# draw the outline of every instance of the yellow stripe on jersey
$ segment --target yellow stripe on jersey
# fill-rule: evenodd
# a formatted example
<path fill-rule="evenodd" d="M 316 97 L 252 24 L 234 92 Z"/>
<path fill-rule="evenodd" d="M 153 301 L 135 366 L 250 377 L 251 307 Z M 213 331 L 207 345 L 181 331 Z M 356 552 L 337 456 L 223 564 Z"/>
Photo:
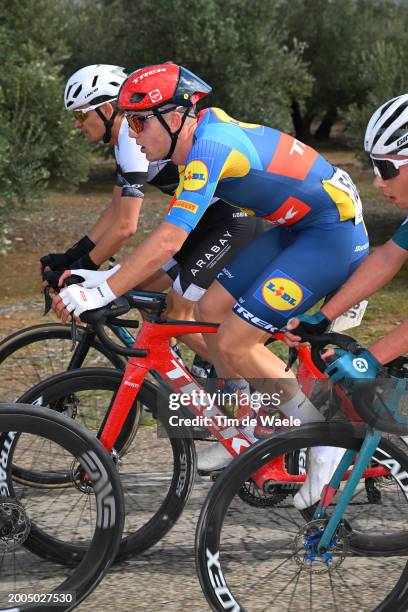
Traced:
<path fill-rule="evenodd" d="M 233 124 L 246 129 L 258 128 L 261 127 L 259 124 L 255 124 L 238 121 L 229 116 L 226 112 L 218 108 L 212 107 L 211 109 L 219 120 L 224 122 Z"/>
<path fill-rule="evenodd" d="M 330 180 L 323 180 L 322 183 L 324 188 L 331 198 L 336 206 L 339 212 L 340 217 L 340 221 L 346 221 L 350 219 L 354 219 L 355 215 L 355 206 L 353 201 L 349 194 L 331 184 Z"/>
<path fill-rule="evenodd" d="M 250 163 L 248 159 L 245 155 L 238 151 L 232 150 L 225 161 L 220 174 L 220 179 L 231 178 L 237 178 L 242 177 L 248 174 L 250 170 Z"/>

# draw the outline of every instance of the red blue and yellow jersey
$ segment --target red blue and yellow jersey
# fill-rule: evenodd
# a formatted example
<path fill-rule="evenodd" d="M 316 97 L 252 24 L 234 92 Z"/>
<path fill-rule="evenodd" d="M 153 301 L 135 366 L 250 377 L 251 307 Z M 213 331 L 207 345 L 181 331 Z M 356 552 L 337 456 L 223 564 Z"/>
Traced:
<path fill-rule="evenodd" d="M 223 110 L 211 108 L 200 112 L 193 144 L 184 167 L 180 173 L 180 182 L 166 220 L 190 232 L 195 227 L 214 196 L 243 209 L 248 213 L 264 218 L 275 225 L 296 228 L 355 219 L 356 224 L 362 220 L 358 193 L 347 173 L 333 166 L 315 150 L 287 134 L 266 126 L 243 123 L 230 118 Z"/>

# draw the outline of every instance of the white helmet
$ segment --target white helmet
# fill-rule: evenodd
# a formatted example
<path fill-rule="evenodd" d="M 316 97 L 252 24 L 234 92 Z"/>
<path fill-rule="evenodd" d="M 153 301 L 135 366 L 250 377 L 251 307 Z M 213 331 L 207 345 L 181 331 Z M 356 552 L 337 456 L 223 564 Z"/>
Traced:
<path fill-rule="evenodd" d="M 94 109 L 106 102 L 113 101 L 117 98 L 120 87 L 127 77 L 122 67 L 112 65 L 100 64 L 85 67 L 74 73 L 69 79 L 65 88 L 64 98 L 65 108 L 68 110 L 74 110 L 86 104 L 90 104 L 90 109 Z"/>
<path fill-rule="evenodd" d="M 402 155 L 408 155 L 408 94 L 403 94 L 387 102 L 377 109 L 369 121 L 366 131 L 364 141 L 364 148 L 369 154 L 378 156 L 395 154 Z"/>

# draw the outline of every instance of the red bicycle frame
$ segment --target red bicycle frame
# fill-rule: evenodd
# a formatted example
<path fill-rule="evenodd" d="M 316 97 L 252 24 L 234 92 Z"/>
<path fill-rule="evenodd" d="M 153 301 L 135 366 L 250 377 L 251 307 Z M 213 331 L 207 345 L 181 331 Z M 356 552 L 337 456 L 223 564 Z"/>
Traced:
<path fill-rule="evenodd" d="M 204 391 L 191 374 L 172 353 L 170 346 L 170 338 L 195 333 L 216 333 L 219 326 L 204 323 L 192 322 L 167 321 L 159 322 L 144 321 L 136 338 L 133 348 L 147 350 L 147 357 L 133 357 L 129 359 L 123 378 L 105 425 L 100 435 L 100 440 L 107 450 L 111 451 L 145 378 L 150 371 L 154 371 L 156 376 L 166 382 L 175 393 L 189 394 L 193 391 Z M 215 405 L 209 409 L 208 404 L 198 404 L 191 402 L 188 408 L 196 416 L 205 417 L 212 423 L 207 427 L 211 432 L 233 456 L 238 456 L 253 443 L 241 429 L 227 424 L 223 426 L 219 424 L 223 420 L 217 417 L 225 417 L 225 412 Z M 284 455 L 271 461 L 255 473 L 252 478 L 261 490 L 267 480 L 282 484 L 304 482 L 305 474 L 291 474 L 287 472 Z M 307 378 L 322 379 L 327 378 L 313 363 L 309 346 L 299 345 L 298 356 L 301 363 L 301 369 Z M 345 410 L 354 422 L 361 422 L 351 403 L 341 390 L 336 388 Z M 385 467 L 372 467 L 365 470 L 364 477 L 376 477 L 385 476 L 389 473 Z M 284 333 L 278 332 L 271 336 L 277 340 L 283 340 Z M 349 472 L 342 478 L 347 480 Z"/>

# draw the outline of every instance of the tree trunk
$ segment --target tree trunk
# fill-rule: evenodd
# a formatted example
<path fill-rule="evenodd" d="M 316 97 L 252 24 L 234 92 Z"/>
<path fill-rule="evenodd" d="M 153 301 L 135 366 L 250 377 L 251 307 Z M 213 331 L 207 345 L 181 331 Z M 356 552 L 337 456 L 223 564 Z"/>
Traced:
<path fill-rule="evenodd" d="M 329 109 L 324 116 L 321 122 L 314 135 L 315 138 L 321 140 L 330 138 L 330 133 L 333 125 L 338 115 L 336 109 Z"/>

